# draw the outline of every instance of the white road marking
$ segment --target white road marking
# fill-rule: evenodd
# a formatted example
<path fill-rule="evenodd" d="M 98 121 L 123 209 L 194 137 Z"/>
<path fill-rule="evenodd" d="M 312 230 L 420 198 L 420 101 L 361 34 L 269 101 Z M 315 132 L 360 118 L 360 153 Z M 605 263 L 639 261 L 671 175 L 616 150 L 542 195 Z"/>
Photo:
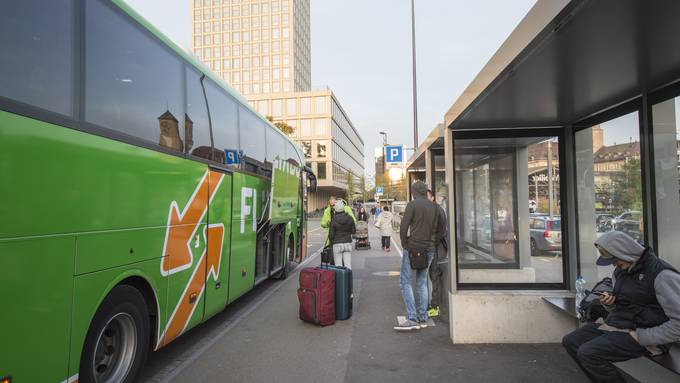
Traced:
<path fill-rule="evenodd" d="M 399 256 L 403 258 L 403 253 L 401 247 L 395 242 L 394 238 L 391 238 L 391 241 L 395 248 L 396 248 L 399 255 Z"/>
<path fill-rule="evenodd" d="M 191 354 L 188 358 L 182 361 L 183 362 L 165 376 L 160 378 L 165 382 L 170 382 L 187 368 L 203 354 L 208 350 L 233 328 L 265 302 L 284 285 L 293 281 L 297 282 L 297 278 L 289 278 L 276 285 L 267 292 L 257 301 L 233 319 L 231 323 L 216 334 L 207 342 L 196 349 L 189 352 L 188 350 L 183 354 Z M 322 249 L 318 249 L 315 253 L 308 257 L 294 269 L 292 273 L 296 272 L 304 267 L 319 255 Z"/>

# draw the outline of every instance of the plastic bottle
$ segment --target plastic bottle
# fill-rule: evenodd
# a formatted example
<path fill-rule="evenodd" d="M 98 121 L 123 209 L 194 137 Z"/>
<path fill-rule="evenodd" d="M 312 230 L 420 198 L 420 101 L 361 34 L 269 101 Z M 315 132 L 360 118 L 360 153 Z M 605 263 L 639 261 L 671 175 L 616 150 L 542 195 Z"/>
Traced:
<path fill-rule="evenodd" d="M 577 316 L 580 320 L 581 318 L 578 308 L 579 309 L 581 302 L 585 297 L 586 282 L 584 278 L 580 276 L 576 279 L 575 284 L 576 293 L 575 298 L 575 305 Z"/>

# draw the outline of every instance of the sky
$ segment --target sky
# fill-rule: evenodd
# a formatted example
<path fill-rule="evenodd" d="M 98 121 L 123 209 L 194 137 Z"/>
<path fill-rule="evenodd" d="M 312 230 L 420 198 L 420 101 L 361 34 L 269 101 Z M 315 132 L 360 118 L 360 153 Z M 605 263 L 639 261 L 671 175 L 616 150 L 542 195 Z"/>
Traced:
<path fill-rule="evenodd" d="M 389 143 L 413 147 L 412 67 L 411 54 L 411 2 L 407 0 L 311 0 L 312 86 L 329 86 L 365 142 L 365 169 L 367 174 L 374 174 L 374 148 L 382 145 L 381 131 L 387 132 Z M 536 0 L 416 0 L 415 5 L 419 143 L 423 140 L 438 122 L 442 122 L 445 113 L 534 4 Z M 127 2 L 168 36 L 184 47 L 190 48 L 190 0 L 127 0 Z M 407 159 L 412 152 L 406 151 Z"/>

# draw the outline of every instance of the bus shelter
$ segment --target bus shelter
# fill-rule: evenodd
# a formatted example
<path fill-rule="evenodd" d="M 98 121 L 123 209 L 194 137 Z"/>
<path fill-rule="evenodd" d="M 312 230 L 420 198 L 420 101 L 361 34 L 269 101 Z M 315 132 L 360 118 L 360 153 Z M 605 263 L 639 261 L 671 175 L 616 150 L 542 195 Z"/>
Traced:
<path fill-rule="evenodd" d="M 651 247 L 665 260 L 680 268 L 678 228 L 680 224 L 680 42 L 680 27 L 674 16 L 680 14 L 680 3 L 669 1 L 574 0 L 570 1 L 538 1 L 445 115 L 444 127 L 434 129 L 409 162 L 410 168 L 421 170 L 440 198 L 445 190 L 450 230 L 451 253 L 449 295 L 450 334 L 454 343 L 506 343 L 557 342 L 576 326 L 575 319 L 547 303 L 551 300 L 573 298 L 574 280 L 581 275 L 590 287 L 612 272 L 611 267 L 597 267 L 594 241 L 606 231 L 618 230 Z M 442 156 L 444 178 L 438 181 L 438 155 Z M 443 151 L 434 144 L 442 141 Z"/>

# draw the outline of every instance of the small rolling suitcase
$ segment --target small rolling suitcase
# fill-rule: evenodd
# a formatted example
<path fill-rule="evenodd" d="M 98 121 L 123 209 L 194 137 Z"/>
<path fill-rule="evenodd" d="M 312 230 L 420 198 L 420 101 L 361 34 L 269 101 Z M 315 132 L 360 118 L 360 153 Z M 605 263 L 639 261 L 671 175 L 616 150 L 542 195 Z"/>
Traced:
<path fill-rule="evenodd" d="M 317 268 L 304 268 L 299 275 L 299 288 L 297 291 L 299 302 L 299 316 L 301 320 L 316 324 L 323 326 L 332 325 L 335 321 L 335 273 L 333 270 Z"/>
<path fill-rule="evenodd" d="M 348 268 L 340 266 L 322 266 L 322 268 L 327 268 L 335 272 L 335 316 L 336 320 L 345 320 L 350 318 L 352 314 L 353 295 L 352 270 Z"/>

